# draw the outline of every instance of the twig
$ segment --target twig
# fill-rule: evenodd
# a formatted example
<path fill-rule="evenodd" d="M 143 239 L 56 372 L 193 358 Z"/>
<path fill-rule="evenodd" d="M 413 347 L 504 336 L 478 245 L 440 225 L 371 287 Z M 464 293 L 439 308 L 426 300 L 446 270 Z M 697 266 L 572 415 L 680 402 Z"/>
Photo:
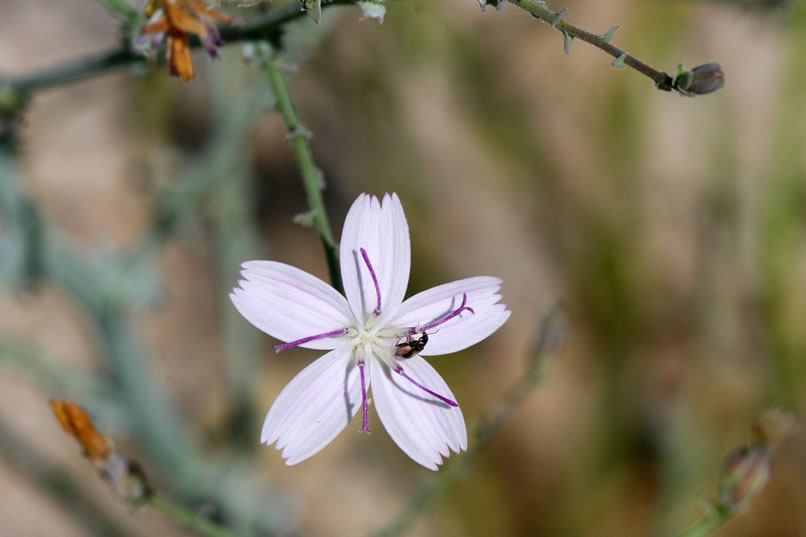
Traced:
<path fill-rule="evenodd" d="M 131 48 L 130 43 L 126 42 L 117 48 L 23 77 L 6 79 L 0 78 L 0 86 L 6 85 L 22 93 L 29 93 L 82 80 L 106 73 L 116 68 L 148 63 L 144 56 Z M 289 22 L 305 15 L 298 2 L 290 2 L 240 26 L 225 26 L 219 30 L 224 41 L 230 43 L 269 38 L 280 27 Z M 353 4 L 348 0 L 333 0 L 323 4 L 323 8 L 331 6 Z M 200 47 L 198 40 L 193 40 L 191 46 Z"/>
<path fill-rule="evenodd" d="M 283 117 L 298 160 L 309 205 L 312 211 L 312 219 L 317 230 L 324 247 L 332 285 L 342 293 L 343 287 L 340 274 L 338 248 L 335 243 L 328 221 L 322 196 L 322 191 L 324 186 L 322 174 L 315 164 L 308 140 L 309 135 L 299 120 L 292 101 L 282 73 L 274 57 L 270 57 L 264 61 L 277 102 L 277 108 Z"/>
<path fill-rule="evenodd" d="M 372 537 L 395 537 L 404 533 L 409 526 L 431 505 L 435 497 L 461 477 L 467 473 L 476 457 L 514 409 L 518 407 L 534 388 L 542 384 L 548 364 L 563 344 L 567 328 L 566 314 L 562 306 L 556 306 L 545 315 L 541 322 L 535 347 L 524 375 L 509 391 L 506 396 L 486 418 L 476 426 L 470 449 L 460 459 L 420 487 L 411 497 L 410 501 L 394 519 L 382 529 L 371 534 Z"/>
<path fill-rule="evenodd" d="M 555 28 L 560 32 L 573 38 L 578 38 L 602 50 L 613 57 L 619 62 L 632 68 L 653 80 L 658 89 L 668 91 L 674 90 L 674 78 L 666 72 L 660 71 L 620 49 L 610 43 L 607 34 L 603 36 L 597 35 L 577 27 L 562 19 L 564 12 L 555 12 L 546 7 L 545 3 L 539 0 L 508 0 L 512 4 L 525 10 L 537 18 Z"/>

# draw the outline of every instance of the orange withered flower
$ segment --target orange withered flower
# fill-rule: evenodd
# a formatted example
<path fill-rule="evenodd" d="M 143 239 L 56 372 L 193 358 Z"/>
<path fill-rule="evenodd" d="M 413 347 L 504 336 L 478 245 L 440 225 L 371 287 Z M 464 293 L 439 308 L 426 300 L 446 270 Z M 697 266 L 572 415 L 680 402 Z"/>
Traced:
<path fill-rule="evenodd" d="M 151 497 L 152 491 L 144 472 L 138 463 L 127 459 L 119 455 L 115 450 L 112 440 L 106 437 L 99 432 L 89 416 L 82 408 L 70 401 L 64 400 L 51 400 L 50 405 L 57 420 L 65 431 L 72 436 L 81 445 L 85 457 L 96 467 L 103 478 L 113 489 L 119 495 L 134 506 L 140 505 Z"/>
<path fill-rule="evenodd" d="M 210 57 L 218 58 L 217 48 L 224 44 L 216 25 L 217 21 L 233 25 L 238 19 L 207 7 L 201 0 L 151 0 L 146 8 L 146 14 L 149 18 L 148 23 L 142 27 L 138 45 L 145 46 L 146 51 L 156 52 L 166 38 L 166 55 L 173 75 L 177 76 L 183 81 L 190 81 L 195 75 L 189 43 L 189 34 L 195 34 Z"/>
<path fill-rule="evenodd" d="M 76 439 L 83 449 L 85 455 L 94 465 L 99 466 L 107 462 L 112 452 L 112 442 L 98 431 L 90 418 L 84 410 L 70 401 L 60 400 L 51 400 L 50 404 L 57 420 L 65 431 Z"/>

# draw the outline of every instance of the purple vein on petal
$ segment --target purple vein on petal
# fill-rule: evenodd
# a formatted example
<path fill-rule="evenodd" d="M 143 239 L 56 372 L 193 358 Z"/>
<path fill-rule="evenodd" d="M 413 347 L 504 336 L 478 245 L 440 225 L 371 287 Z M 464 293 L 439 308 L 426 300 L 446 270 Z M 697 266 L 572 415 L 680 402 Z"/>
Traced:
<path fill-rule="evenodd" d="M 286 343 L 282 345 L 275 346 L 275 351 L 278 353 L 287 349 L 301 345 L 310 341 L 346 334 L 348 331 L 347 327 L 330 332 L 310 336 L 297 340 Z"/>

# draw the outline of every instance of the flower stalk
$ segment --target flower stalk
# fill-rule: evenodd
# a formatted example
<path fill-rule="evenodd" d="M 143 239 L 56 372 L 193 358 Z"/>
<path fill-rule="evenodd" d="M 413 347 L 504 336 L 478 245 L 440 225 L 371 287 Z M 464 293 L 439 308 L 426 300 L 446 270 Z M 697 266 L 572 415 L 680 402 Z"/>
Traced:
<path fill-rule="evenodd" d="M 302 176 L 303 184 L 312 214 L 312 220 L 323 245 L 332 285 L 338 292 L 343 293 L 343 284 L 341 280 L 339 265 L 339 252 L 329 225 L 322 195 L 324 184 L 321 170 L 316 166 L 308 139 L 309 135 L 300 121 L 297 114 L 282 72 L 275 57 L 269 54 L 264 63 L 276 101 L 277 111 L 282 115 L 288 131 L 288 135 L 295 152 Z"/>

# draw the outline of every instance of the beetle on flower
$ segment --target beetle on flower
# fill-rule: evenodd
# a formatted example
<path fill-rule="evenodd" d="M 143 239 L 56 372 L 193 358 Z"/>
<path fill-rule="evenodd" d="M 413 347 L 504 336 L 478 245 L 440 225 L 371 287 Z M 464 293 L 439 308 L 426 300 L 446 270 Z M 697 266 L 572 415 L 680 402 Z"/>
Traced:
<path fill-rule="evenodd" d="M 408 225 L 398 196 L 386 194 L 382 203 L 375 197 L 363 193 L 352 205 L 345 220 L 340 248 L 340 263 L 346 298 L 325 282 L 295 267 L 272 261 L 250 261 L 243 264 L 242 279 L 230 296 L 236 308 L 251 324 L 284 343 L 275 347 L 277 353 L 296 346 L 330 351 L 305 368 L 282 391 L 266 415 L 260 442 L 275 445 L 290 466 L 318 453 L 340 433 L 361 409 L 362 417 L 361 432 L 370 432 L 368 407 L 371 401 L 390 436 L 406 454 L 423 466 L 435 471 L 452 450 L 455 454 L 468 448 L 465 421 L 453 394 L 438 372 L 422 358 L 458 352 L 488 337 L 506 322 L 511 312 L 499 300 L 500 279 L 484 276 L 460 280 L 428 289 L 404 301 L 410 270 L 410 241 Z M 422 341 L 411 336 L 428 333 L 419 351 L 403 358 L 397 350 L 401 341 Z M 373 398 L 367 396 L 371 386 Z"/>

